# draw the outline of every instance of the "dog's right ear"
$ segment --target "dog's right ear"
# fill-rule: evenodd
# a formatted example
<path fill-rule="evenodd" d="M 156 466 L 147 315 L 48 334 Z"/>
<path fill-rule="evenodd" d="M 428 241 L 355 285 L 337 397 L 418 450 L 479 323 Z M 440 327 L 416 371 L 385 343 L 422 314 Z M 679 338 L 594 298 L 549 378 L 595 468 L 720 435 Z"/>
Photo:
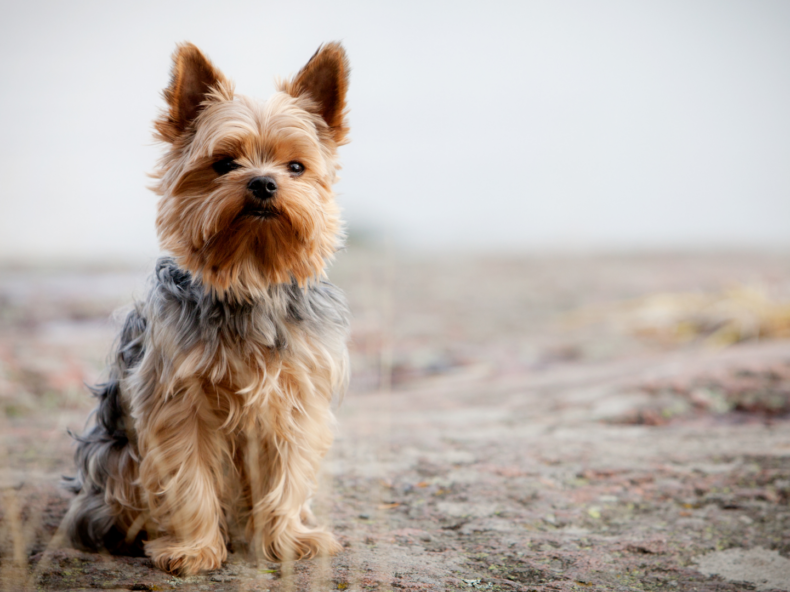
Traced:
<path fill-rule="evenodd" d="M 232 89 L 223 75 L 202 53 L 197 47 L 190 43 L 183 43 L 178 45 L 173 55 L 173 64 L 170 85 L 162 92 L 169 108 L 155 123 L 155 127 L 161 138 L 171 143 L 191 129 L 193 122 L 208 101 L 215 100 L 232 100 Z"/>

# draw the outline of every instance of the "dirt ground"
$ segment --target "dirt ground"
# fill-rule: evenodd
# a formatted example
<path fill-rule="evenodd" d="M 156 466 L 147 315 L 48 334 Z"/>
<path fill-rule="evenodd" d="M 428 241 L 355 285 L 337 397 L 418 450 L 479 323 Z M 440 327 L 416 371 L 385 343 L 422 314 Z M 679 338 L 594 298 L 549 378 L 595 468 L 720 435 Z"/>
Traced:
<path fill-rule="evenodd" d="M 93 404 L 83 384 L 98 381 L 118 324 L 111 312 L 142 292 L 148 269 L 0 269 L 0 586 L 5 590 L 506 590 L 510 591 L 631 590 L 790 590 L 790 331 L 790 256 L 739 253 L 570 257 L 397 256 L 352 247 L 340 256 L 329 276 L 347 291 L 354 311 L 351 390 L 338 409 L 338 438 L 323 468 L 314 510 L 341 540 L 345 551 L 335 557 L 285 564 L 254 563 L 238 540 L 225 567 L 199 577 L 179 578 L 153 569 L 149 559 L 81 553 L 63 546 L 57 531 L 70 497 L 57 486 L 61 475 L 73 472 L 68 428 L 80 431 Z"/>

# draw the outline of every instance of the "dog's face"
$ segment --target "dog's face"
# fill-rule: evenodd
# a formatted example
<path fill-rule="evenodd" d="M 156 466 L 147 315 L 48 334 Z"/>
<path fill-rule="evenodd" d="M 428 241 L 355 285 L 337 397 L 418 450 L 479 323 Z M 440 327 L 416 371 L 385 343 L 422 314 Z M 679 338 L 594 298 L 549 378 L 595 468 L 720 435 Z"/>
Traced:
<path fill-rule="evenodd" d="M 320 275 L 342 239 L 342 229 L 332 188 L 338 168 L 336 148 L 346 140 L 345 101 L 349 66 L 340 44 L 323 45 L 293 80 L 279 83 L 279 91 L 264 103 L 234 94 L 233 86 L 193 45 L 185 44 L 176 49 L 171 85 L 164 92 L 169 108 L 155 124 L 158 137 L 169 145 L 155 177 L 159 180 L 154 188 L 161 196 L 156 224 L 162 247 L 173 254 L 181 266 L 190 271 L 218 296 L 245 299 L 261 294 L 269 285 L 294 280 L 301 284 Z"/>

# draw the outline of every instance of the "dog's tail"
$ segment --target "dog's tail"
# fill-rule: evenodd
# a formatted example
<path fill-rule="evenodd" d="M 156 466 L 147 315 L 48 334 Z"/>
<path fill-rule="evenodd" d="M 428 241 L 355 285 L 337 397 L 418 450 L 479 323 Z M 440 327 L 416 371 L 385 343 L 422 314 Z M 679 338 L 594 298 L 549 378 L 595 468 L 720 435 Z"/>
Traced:
<path fill-rule="evenodd" d="M 105 549 L 113 553 L 138 554 L 144 534 L 140 528 L 132 540 L 127 540 L 128 529 L 141 513 L 136 484 L 138 459 L 130 436 L 128 411 L 124 405 L 121 387 L 122 378 L 142 359 L 146 324 L 139 308 L 129 312 L 123 327 L 108 381 L 90 389 L 99 401 L 93 416 L 93 425 L 81 435 L 71 434 L 77 442 L 75 457 L 77 472 L 76 476 L 64 478 L 64 486 L 77 495 L 64 520 L 67 535 L 75 547 L 91 551 Z"/>

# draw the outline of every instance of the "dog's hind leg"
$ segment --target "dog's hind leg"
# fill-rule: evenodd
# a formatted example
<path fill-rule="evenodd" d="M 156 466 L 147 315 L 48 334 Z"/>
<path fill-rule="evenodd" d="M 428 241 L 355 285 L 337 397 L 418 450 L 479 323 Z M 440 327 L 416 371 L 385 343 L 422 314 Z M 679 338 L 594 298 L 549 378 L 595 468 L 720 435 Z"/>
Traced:
<path fill-rule="evenodd" d="M 136 451 L 128 413 L 123 401 L 122 382 L 130 370 L 139 363 L 143 353 L 146 321 L 138 307 L 127 315 L 118 343 L 108 381 L 91 389 L 99 402 L 94 415 L 95 423 L 86 433 L 75 437 L 77 444 L 75 458 L 77 476 L 65 480 L 66 488 L 77 494 L 64 520 L 65 532 L 75 547 L 93 551 L 104 549 L 114 553 L 137 554 L 141 552 L 141 541 L 143 537 L 139 488 L 136 484 L 138 471 Z"/>
<path fill-rule="evenodd" d="M 78 444 L 75 457 L 78 469 L 76 477 L 66 480 L 66 487 L 77 494 L 64 520 L 66 534 L 74 546 L 83 550 L 96 551 L 105 549 L 113 553 L 128 554 L 140 554 L 142 550 L 140 542 L 144 534 L 141 527 L 139 497 L 136 484 L 137 474 L 136 456 L 123 428 L 123 412 L 120 405 L 118 379 L 112 379 L 93 390 L 99 399 L 95 425 L 83 435 L 76 437 Z M 135 532 L 128 532 L 133 523 L 137 525 Z"/>

